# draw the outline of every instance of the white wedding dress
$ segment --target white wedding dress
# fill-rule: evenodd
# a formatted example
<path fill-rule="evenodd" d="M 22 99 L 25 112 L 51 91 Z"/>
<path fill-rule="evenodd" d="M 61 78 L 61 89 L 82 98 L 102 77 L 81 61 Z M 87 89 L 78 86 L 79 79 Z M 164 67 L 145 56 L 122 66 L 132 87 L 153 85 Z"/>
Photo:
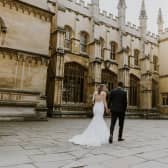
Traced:
<path fill-rule="evenodd" d="M 75 144 L 81 145 L 92 146 L 101 146 L 103 144 L 107 144 L 109 138 L 110 132 L 105 122 L 103 117 L 104 111 L 104 104 L 102 99 L 101 101 L 99 101 L 95 102 L 93 109 L 93 114 L 94 114 L 93 118 L 90 123 L 86 129 L 82 134 L 74 136 L 73 138 L 69 140 L 71 142 Z"/>

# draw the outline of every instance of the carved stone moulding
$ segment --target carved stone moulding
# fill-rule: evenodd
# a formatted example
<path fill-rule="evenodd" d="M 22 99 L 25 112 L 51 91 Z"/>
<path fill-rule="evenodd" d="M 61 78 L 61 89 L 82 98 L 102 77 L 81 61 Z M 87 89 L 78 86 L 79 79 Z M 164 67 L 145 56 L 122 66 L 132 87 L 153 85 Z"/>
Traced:
<path fill-rule="evenodd" d="M 51 17 L 55 14 L 53 13 L 48 10 L 43 9 L 39 7 L 35 6 L 32 5 L 18 0 L 17 1 L 15 0 L 0 0 L 0 6 L 7 7 L 7 8 L 16 10 L 16 11 L 24 13 L 24 14 L 33 15 L 33 16 L 38 18 L 44 21 L 50 22 L 51 21 Z"/>
<path fill-rule="evenodd" d="M 0 58 L 14 60 L 21 62 L 25 62 L 31 64 L 45 65 L 47 66 L 49 62 L 49 57 L 47 55 L 43 55 L 35 53 L 28 52 L 14 49 L 0 47 Z"/>

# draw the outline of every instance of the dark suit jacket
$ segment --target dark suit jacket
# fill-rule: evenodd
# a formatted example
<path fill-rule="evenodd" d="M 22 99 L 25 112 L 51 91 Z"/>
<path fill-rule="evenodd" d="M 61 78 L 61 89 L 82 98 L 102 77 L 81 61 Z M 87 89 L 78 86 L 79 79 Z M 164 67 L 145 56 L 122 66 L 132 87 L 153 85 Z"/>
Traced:
<path fill-rule="evenodd" d="M 109 99 L 108 106 L 113 114 L 113 112 L 125 113 L 127 106 L 127 92 L 125 91 L 121 88 L 115 88 L 117 89 L 113 89 L 110 94 Z"/>

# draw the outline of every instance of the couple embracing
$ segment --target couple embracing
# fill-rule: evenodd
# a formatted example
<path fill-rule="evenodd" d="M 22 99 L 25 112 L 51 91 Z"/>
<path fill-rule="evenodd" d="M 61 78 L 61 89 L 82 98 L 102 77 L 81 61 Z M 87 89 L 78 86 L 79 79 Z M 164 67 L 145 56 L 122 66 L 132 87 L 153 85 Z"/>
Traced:
<path fill-rule="evenodd" d="M 122 136 L 123 131 L 125 114 L 127 105 L 127 95 L 126 91 L 124 91 L 122 82 L 119 82 L 117 88 L 113 89 L 110 93 L 109 100 L 107 104 L 106 98 L 107 90 L 105 85 L 101 84 L 100 85 L 93 95 L 94 106 L 93 107 L 93 114 L 94 114 L 93 118 L 88 126 L 82 134 L 74 136 L 73 138 L 69 140 L 71 142 L 75 144 L 91 146 L 100 146 L 103 144 L 112 143 L 113 141 L 113 135 L 114 129 L 117 119 L 119 119 L 119 126 L 118 141 L 122 141 L 124 140 Z M 106 123 L 103 118 L 104 112 L 108 113 L 111 112 L 111 122 L 110 131 L 108 128 Z"/>

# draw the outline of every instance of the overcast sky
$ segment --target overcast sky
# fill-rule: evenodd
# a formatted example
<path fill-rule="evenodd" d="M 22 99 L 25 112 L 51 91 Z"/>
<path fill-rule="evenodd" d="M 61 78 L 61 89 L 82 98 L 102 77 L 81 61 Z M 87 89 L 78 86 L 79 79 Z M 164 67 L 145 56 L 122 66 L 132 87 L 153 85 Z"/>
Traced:
<path fill-rule="evenodd" d="M 157 33 L 157 22 L 158 8 L 162 8 L 162 12 L 165 24 L 164 28 L 165 27 L 168 27 L 168 0 L 145 0 L 146 9 L 148 17 L 148 31 L 150 31 L 156 33 Z M 137 25 L 137 26 L 139 25 L 139 21 L 138 19 L 140 11 L 141 5 L 141 1 L 143 0 L 126 0 L 127 8 L 126 20 L 131 22 Z M 105 10 L 117 16 L 117 4 L 119 0 L 100 0 L 100 6 L 101 10 Z M 92 0 L 85 0 L 86 2 L 90 2 Z"/>

